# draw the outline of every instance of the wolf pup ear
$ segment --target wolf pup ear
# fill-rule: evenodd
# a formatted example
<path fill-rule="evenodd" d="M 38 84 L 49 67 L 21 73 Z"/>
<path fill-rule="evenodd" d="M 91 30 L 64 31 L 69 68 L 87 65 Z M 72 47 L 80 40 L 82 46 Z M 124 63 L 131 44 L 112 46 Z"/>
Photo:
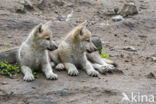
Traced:
<path fill-rule="evenodd" d="M 75 28 L 73 33 L 74 37 L 80 34 L 81 35 L 83 35 L 83 28 L 85 28 L 85 26 L 87 23 L 87 21 L 86 21 L 82 23 Z"/>
<path fill-rule="evenodd" d="M 84 27 L 80 30 L 79 35 L 82 36 L 83 34 Z"/>
<path fill-rule="evenodd" d="M 39 33 L 42 33 L 43 29 L 41 28 L 43 28 L 42 24 L 38 24 L 40 25 L 37 25 L 34 29 L 33 35 L 36 37 L 38 37 Z"/>
<path fill-rule="evenodd" d="M 40 23 L 38 30 L 39 33 L 42 33 L 42 25 Z"/>

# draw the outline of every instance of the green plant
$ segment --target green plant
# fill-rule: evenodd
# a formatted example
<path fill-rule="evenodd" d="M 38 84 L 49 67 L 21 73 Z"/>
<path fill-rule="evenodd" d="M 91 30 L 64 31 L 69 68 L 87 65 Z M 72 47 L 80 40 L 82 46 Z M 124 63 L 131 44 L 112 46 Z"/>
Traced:
<path fill-rule="evenodd" d="M 0 62 L 0 73 L 1 75 L 5 75 L 11 77 L 11 78 L 16 74 L 20 72 L 20 67 L 17 65 L 12 65 L 7 63 L 9 62 Z M 38 78 L 38 73 L 34 71 L 32 72 L 35 78 Z"/>
<path fill-rule="evenodd" d="M 101 56 L 103 58 L 110 60 L 109 56 L 105 54 L 106 53 L 102 51 L 102 48 L 98 48 L 98 50 L 97 48 L 98 52 Z"/>
<path fill-rule="evenodd" d="M 32 72 L 35 78 L 38 78 L 38 73 L 34 71 Z"/>
<path fill-rule="evenodd" d="M 109 56 L 105 54 L 102 50 L 102 48 L 98 48 L 98 50 L 97 48 L 98 52 L 101 56 L 101 57 L 109 60 Z"/>
<path fill-rule="evenodd" d="M 20 70 L 19 66 L 15 65 L 8 64 L 8 62 L 0 62 L 0 74 L 5 75 L 10 77 L 14 77 L 12 76 L 20 72 Z"/>
<path fill-rule="evenodd" d="M 103 52 L 101 52 L 101 57 L 109 60 L 109 56 L 107 55 Z"/>

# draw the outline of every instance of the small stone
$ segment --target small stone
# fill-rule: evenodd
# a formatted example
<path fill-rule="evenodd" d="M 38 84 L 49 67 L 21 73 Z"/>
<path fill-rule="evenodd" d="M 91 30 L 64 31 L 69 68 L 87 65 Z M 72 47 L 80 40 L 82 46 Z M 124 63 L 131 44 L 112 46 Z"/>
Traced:
<path fill-rule="evenodd" d="M 130 62 L 127 60 L 125 60 L 125 62 Z"/>
<path fill-rule="evenodd" d="M 124 4 L 124 5 L 119 14 L 123 16 L 124 17 L 128 17 L 126 16 L 138 14 L 138 12 L 137 8 L 134 3 L 127 3 L 129 4 Z"/>
<path fill-rule="evenodd" d="M 129 51 L 136 51 L 136 49 L 132 46 L 127 46 L 123 48 L 124 50 Z"/>
<path fill-rule="evenodd" d="M 26 13 L 23 5 L 16 8 L 16 13 Z"/>
<path fill-rule="evenodd" d="M 119 15 L 112 17 L 112 20 L 116 22 L 116 21 L 120 21 L 124 19 L 123 16 Z"/>
<path fill-rule="evenodd" d="M 117 8 L 114 8 L 114 13 L 117 14 L 118 14 L 119 8 L 115 7 Z"/>
<path fill-rule="evenodd" d="M 147 36 L 143 35 L 139 35 L 140 38 L 147 38 Z"/>
<path fill-rule="evenodd" d="M 115 37 L 119 35 L 115 34 L 114 34 Z"/>
<path fill-rule="evenodd" d="M 32 89 L 36 89 L 36 87 L 32 87 Z"/>
<path fill-rule="evenodd" d="M 81 80 L 81 82 L 86 82 L 86 80 Z"/>
<path fill-rule="evenodd" d="M 121 56 L 119 57 L 124 58 L 124 55 L 122 54 L 119 55 Z"/>
<path fill-rule="evenodd" d="M 147 76 L 146 74 L 147 78 L 154 79 L 156 78 L 154 74 L 155 73 L 150 72 Z"/>
<path fill-rule="evenodd" d="M 8 83 L 4 81 L 3 83 L 2 81 L 2 85 L 7 85 Z"/>
<path fill-rule="evenodd" d="M 151 57 L 152 62 L 153 61 L 156 61 L 156 57 Z"/>
<path fill-rule="evenodd" d="M 12 38 L 11 34 L 10 36 L 9 34 L 8 38 Z"/>

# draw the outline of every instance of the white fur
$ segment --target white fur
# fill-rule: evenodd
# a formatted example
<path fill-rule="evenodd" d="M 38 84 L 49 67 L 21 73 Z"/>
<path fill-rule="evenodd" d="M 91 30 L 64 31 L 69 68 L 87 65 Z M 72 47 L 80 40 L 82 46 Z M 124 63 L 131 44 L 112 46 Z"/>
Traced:
<path fill-rule="evenodd" d="M 42 70 L 44 73 L 47 79 L 57 79 L 57 75 L 53 73 L 50 63 L 48 52 L 46 49 L 41 46 L 40 46 L 33 41 L 37 41 L 39 40 L 34 40 L 35 38 L 34 33 L 36 28 L 35 27 L 29 35 L 27 39 L 23 42 L 18 51 L 18 60 L 21 66 L 21 70 L 24 75 L 24 78 L 23 79 L 27 81 L 31 81 L 34 80 L 34 77 L 32 73 L 32 70 L 35 70 L 42 69 Z"/>
<path fill-rule="evenodd" d="M 83 30 L 83 34 L 82 35 L 76 34 L 73 33 L 75 32 L 77 28 L 74 29 L 74 30 L 70 32 L 64 40 L 64 41 L 61 42 L 58 48 L 59 58 L 60 56 L 61 61 L 64 65 L 66 70 L 67 70 L 69 75 L 74 76 L 78 75 L 79 73 L 77 69 L 77 67 L 80 67 L 85 70 L 88 75 L 93 76 L 98 76 L 99 73 L 96 71 L 86 57 L 86 52 L 87 48 L 90 49 L 90 42 L 86 42 L 86 40 L 82 40 L 85 35 L 89 35 L 87 39 L 91 36 L 89 31 L 87 29 Z M 78 38 L 76 41 L 75 38 Z"/>

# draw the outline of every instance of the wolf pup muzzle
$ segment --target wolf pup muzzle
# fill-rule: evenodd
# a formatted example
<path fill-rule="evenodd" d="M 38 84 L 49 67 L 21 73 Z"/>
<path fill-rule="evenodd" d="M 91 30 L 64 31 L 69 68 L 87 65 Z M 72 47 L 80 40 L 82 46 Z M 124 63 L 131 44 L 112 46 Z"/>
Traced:
<path fill-rule="evenodd" d="M 91 48 L 86 50 L 88 51 L 86 52 L 91 53 L 97 51 L 97 48 Z"/>
<path fill-rule="evenodd" d="M 56 45 L 49 45 L 51 46 L 47 48 L 47 50 L 52 51 L 57 49 L 59 47 Z"/>

